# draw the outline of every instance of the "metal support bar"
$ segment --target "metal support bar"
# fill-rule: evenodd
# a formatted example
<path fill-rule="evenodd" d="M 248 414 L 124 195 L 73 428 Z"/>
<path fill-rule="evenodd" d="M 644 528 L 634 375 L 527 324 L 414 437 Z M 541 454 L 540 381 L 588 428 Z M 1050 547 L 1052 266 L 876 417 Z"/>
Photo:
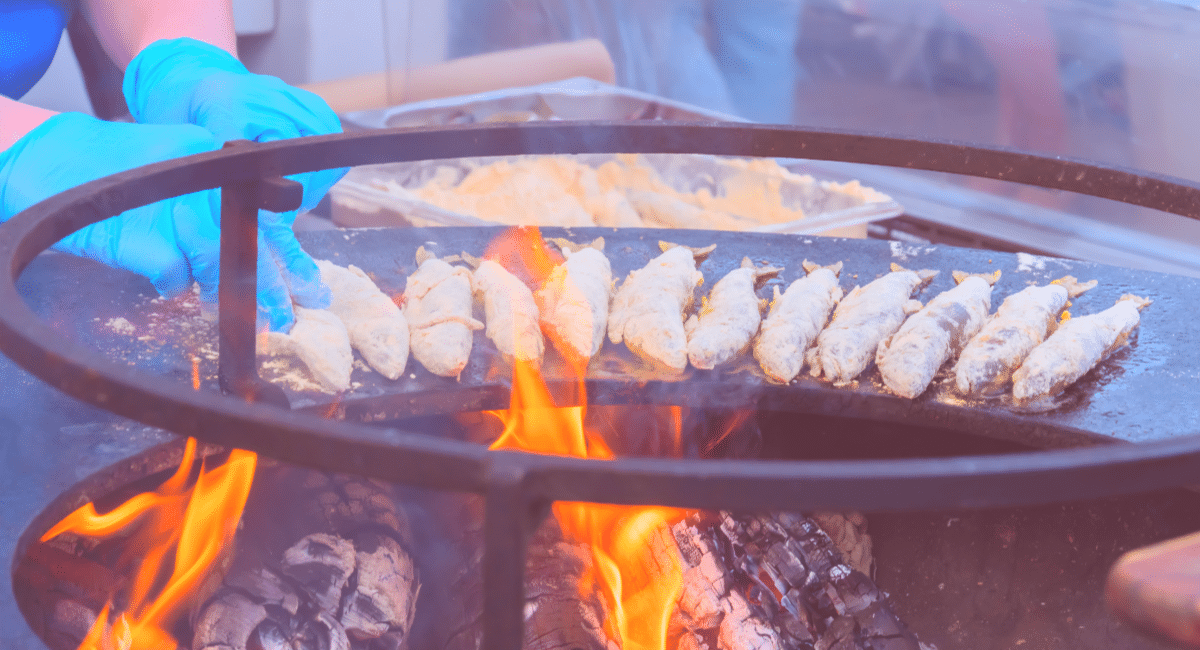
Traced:
<path fill-rule="evenodd" d="M 483 560 L 483 647 L 492 650 L 520 650 L 523 644 L 524 594 L 524 571 L 526 560 L 528 538 L 540 518 L 525 487 L 526 471 L 504 452 L 499 452 L 491 460 L 488 469 L 488 486 L 485 496 L 485 546 Z"/>
<path fill-rule="evenodd" d="M 262 179 L 227 183 L 222 187 L 221 212 L 219 307 L 219 384 L 223 393 L 236 395 L 249 402 L 265 402 L 289 408 L 287 397 L 280 388 L 262 380 L 257 374 L 256 337 L 258 246 L 258 212 L 260 208 L 278 212 L 297 209 L 301 203 L 303 188 L 299 183 L 280 177 L 267 177 Z M 228 141 L 224 148 L 253 146 L 248 140 Z"/>

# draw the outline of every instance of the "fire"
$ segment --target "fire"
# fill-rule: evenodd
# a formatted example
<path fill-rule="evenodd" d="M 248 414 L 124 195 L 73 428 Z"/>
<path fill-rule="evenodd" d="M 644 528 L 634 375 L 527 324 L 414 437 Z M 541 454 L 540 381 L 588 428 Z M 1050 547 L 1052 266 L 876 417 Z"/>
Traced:
<path fill-rule="evenodd" d="M 483 257 L 496 262 L 524 281 L 534 290 L 542 285 L 555 267 L 564 261 L 562 256 L 545 246 L 541 237 L 540 229 L 536 227 L 515 227 L 505 231 L 489 244 Z"/>
<path fill-rule="evenodd" d="M 251 452 L 233 449 L 227 461 L 214 468 L 204 467 L 189 488 L 191 470 L 195 459 L 196 441 L 189 438 L 178 470 L 153 493 L 141 493 L 108 512 L 99 514 L 93 503 L 86 504 L 59 522 L 42 536 L 43 543 L 64 532 L 90 537 L 107 537 L 132 528 L 134 532 L 119 563 L 134 576 L 127 593 L 120 594 L 119 602 L 126 603 L 120 613 L 115 613 L 112 601 L 104 608 L 81 645 L 81 650 L 145 650 L 178 647 L 169 631 L 202 586 L 211 566 L 229 551 L 252 483 L 257 457 Z"/>
<path fill-rule="evenodd" d="M 609 606 L 608 634 L 620 641 L 624 650 L 663 650 L 666 646 L 668 624 L 682 585 L 682 566 L 673 552 L 657 558 L 651 551 L 652 540 L 685 514 L 679 510 L 657 507 L 636 507 L 560 502 L 554 505 L 553 512 L 564 533 L 571 538 L 589 545 L 592 553 L 594 575 L 585 576 L 580 585 L 581 591 L 589 591 L 593 584 L 599 587 Z M 556 407 L 536 366 L 528 362 L 516 362 L 510 410 L 492 412 L 505 423 L 504 434 L 491 446 L 550 454 L 612 460 L 613 454 L 598 436 L 590 435 L 583 425 L 585 412 L 583 406 Z"/>
<path fill-rule="evenodd" d="M 683 511 L 658 507 L 636 507 L 560 502 L 554 504 L 553 512 L 565 535 L 590 546 L 593 559 L 592 574 L 581 579 L 580 590 L 586 593 L 598 587 L 607 603 L 609 614 L 606 625 L 610 638 L 618 639 L 623 650 L 664 650 L 667 646 L 668 625 L 682 586 L 682 566 L 675 552 L 654 554 L 651 550 L 656 537 L 669 534 L 669 525 L 685 516 Z M 608 460 L 615 456 L 599 436 L 585 427 L 583 368 L 574 368 L 579 405 L 557 407 L 538 368 L 527 360 L 514 362 L 510 409 L 492 412 L 505 424 L 504 432 L 490 447 L 494 449 L 505 448 L 548 454 Z M 556 263 L 561 263 L 547 251 L 536 228 L 510 229 L 489 248 L 489 258 L 498 260 L 521 278 L 518 268 L 536 283 L 544 282 Z M 671 409 L 673 423 L 680 425 L 679 408 Z"/>

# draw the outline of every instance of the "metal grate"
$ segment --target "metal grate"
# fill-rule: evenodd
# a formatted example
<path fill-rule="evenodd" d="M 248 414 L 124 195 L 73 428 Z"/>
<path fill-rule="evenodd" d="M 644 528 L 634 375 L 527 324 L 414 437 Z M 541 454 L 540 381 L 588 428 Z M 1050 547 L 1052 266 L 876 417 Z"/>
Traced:
<path fill-rule="evenodd" d="M 70 190 L 17 215 L 0 230 L 0 303 L 0 348 L 28 371 L 70 395 L 144 423 L 220 445 L 242 447 L 289 462 L 424 487 L 475 492 L 486 496 L 485 643 L 490 648 L 519 648 L 522 637 L 523 562 L 528 534 L 556 500 L 711 509 L 816 509 L 907 510 L 1049 503 L 1191 483 L 1200 467 L 1200 437 L 1149 443 L 977 458 L 821 462 L 657 460 L 629 459 L 602 462 L 500 451 L 398 431 L 389 432 L 386 442 L 369 426 L 320 420 L 270 406 L 273 399 L 253 373 L 253 345 L 256 208 L 282 209 L 295 203 L 295 190 L 282 176 L 316 169 L 407 160 L 492 155 L 579 153 L 694 153 L 838 160 L 969 174 L 1079 192 L 1200 218 L 1200 188 L 1187 182 L 999 149 L 824 130 L 736 124 L 550 122 L 394 130 L 307 138 L 231 148 L 131 170 Z M 214 187 L 223 187 L 224 229 L 220 310 L 224 387 L 242 400 L 165 385 L 57 335 L 37 319 L 17 294 L 16 279 L 33 258 L 67 233 L 139 205 Z"/>

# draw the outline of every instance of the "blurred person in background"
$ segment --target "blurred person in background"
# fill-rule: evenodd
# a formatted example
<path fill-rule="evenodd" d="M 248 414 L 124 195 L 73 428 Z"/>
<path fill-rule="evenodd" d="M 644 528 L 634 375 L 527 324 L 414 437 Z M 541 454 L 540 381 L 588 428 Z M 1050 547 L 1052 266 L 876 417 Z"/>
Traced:
<path fill-rule="evenodd" d="M 804 0 L 481 0 L 450 0 L 450 57 L 460 57 L 516 47 L 593 38 L 601 40 L 613 58 L 618 85 L 757 121 L 783 123 L 791 122 L 796 83 L 804 77 L 795 54 Z"/>
<path fill-rule="evenodd" d="M 220 148 L 223 142 L 238 139 L 264 141 L 341 132 L 340 120 L 321 98 L 267 76 L 251 74 L 237 58 L 230 0 L 0 0 L 0 220 L 5 220 L 41 200 L 91 180 L 147 164 Z M 144 206 L 80 230 L 59 242 L 55 248 L 143 275 L 165 296 L 179 295 L 198 284 L 202 299 L 215 302 L 219 267 L 219 190 L 209 190 Z M 122 92 L 135 123 L 108 122 L 80 113 L 58 113 L 17 102 L 41 77 L 51 62 L 65 26 L 74 12 L 83 12 L 110 59 L 124 70 Z M 286 332 L 294 321 L 292 304 L 315 308 L 328 307 L 329 294 L 311 257 L 301 249 L 291 228 L 297 213 L 278 214 L 260 211 L 258 299 L 259 326 Z M 296 176 L 304 187 L 303 208 L 311 209 L 346 170 L 326 170 Z"/>

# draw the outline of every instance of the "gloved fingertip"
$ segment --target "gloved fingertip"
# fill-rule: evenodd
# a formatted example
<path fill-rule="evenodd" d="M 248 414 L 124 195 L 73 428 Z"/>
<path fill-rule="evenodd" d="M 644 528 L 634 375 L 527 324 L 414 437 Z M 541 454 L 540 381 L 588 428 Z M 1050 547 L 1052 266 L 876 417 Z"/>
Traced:
<path fill-rule="evenodd" d="M 172 265 L 149 277 L 155 288 L 161 296 L 170 299 L 176 298 L 191 289 L 192 283 L 192 278 L 186 262 Z"/>
<path fill-rule="evenodd" d="M 298 279 L 292 276 L 288 282 L 292 297 L 296 304 L 309 309 L 328 309 L 331 304 L 331 290 L 318 277 L 314 279 Z"/>
<path fill-rule="evenodd" d="M 265 328 L 272 332 L 286 333 L 290 331 L 295 322 L 295 316 L 291 305 L 270 307 L 260 302 L 257 313 L 256 324 L 256 330 L 260 332 Z"/>

